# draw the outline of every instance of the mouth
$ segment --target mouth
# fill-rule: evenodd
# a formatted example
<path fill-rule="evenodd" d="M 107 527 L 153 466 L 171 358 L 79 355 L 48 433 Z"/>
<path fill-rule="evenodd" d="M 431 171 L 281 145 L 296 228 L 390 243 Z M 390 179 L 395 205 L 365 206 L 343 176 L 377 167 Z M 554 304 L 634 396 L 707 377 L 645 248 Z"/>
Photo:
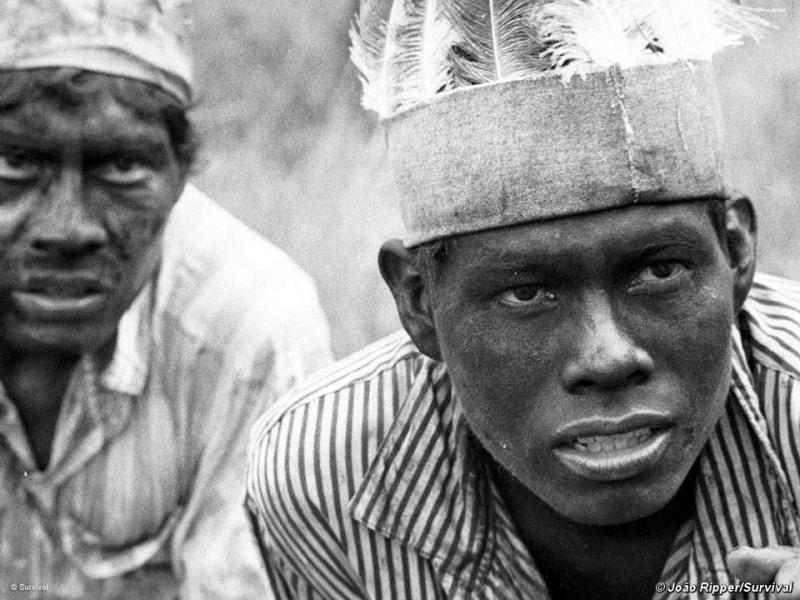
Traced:
<path fill-rule="evenodd" d="M 673 435 L 672 426 L 661 423 L 632 427 L 621 424 L 615 427 L 596 427 L 595 432 L 587 431 L 570 437 L 554 447 L 553 451 L 561 463 L 580 477 L 594 481 L 605 482 L 626 480 L 642 474 L 653 468 L 662 457 Z M 612 428 L 617 431 L 604 431 Z"/>
<path fill-rule="evenodd" d="M 30 281 L 16 289 L 11 291 L 11 295 L 17 307 L 25 314 L 33 318 L 51 321 L 82 319 L 93 315 L 103 307 L 108 297 L 108 287 L 96 278 L 74 277 L 68 278 L 43 278 Z"/>
<path fill-rule="evenodd" d="M 646 427 L 620 434 L 610 435 L 601 435 L 576 438 L 573 443 L 573 447 L 578 450 L 591 454 L 609 453 L 618 450 L 623 450 L 635 448 L 644 444 L 653 434 L 654 430 Z"/>

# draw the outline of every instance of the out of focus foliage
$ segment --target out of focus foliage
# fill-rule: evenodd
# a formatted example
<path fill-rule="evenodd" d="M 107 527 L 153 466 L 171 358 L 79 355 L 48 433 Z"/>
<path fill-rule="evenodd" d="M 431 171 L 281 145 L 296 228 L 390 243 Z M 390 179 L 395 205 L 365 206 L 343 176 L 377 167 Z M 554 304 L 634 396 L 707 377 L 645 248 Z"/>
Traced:
<path fill-rule="evenodd" d="M 196 178 L 199 186 L 288 253 L 316 279 L 331 325 L 334 350 L 339 357 L 399 327 L 391 297 L 380 279 L 375 261 L 381 241 L 402 232 L 385 169 L 383 141 L 372 117 L 359 108 L 360 85 L 348 59 L 348 29 L 356 0 L 273 0 L 269 2 L 197 0 L 197 73 L 201 94 L 195 114 L 204 136 L 204 159 Z M 800 21 L 790 1 L 753 0 L 749 3 L 786 11 L 767 15 L 782 28 L 772 31 L 760 46 L 736 49 L 719 60 L 719 82 L 726 119 L 731 180 L 756 201 L 760 217 L 760 263 L 763 270 L 800 279 L 800 211 L 796 199 L 800 191 Z"/>

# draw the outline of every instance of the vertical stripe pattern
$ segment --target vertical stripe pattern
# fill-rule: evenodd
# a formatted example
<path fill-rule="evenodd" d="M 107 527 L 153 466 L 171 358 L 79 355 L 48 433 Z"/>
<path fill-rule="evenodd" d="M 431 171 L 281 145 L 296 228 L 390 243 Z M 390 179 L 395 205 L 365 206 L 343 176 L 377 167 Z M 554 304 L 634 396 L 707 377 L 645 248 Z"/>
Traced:
<path fill-rule="evenodd" d="M 37 470 L 16 408 L 0 388 L 0 597 L 6 598 L 10 583 L 48 585 L 48 589 L 19 593 L 26 598 L 159 600 L 181 598 L 249 599 L 269 593 L 242 503 L 248 429 L 263 410 L 305 375 L 327 362 L 327 331 L 311 280 L 284 255 L 190 186 L 168 219 L 159 270 L 122 318 L 111 364 L 101 372 L 88 355 L 74 371 L 56 427 L 50 464 L 44 472 Z"/>
<path fill-rule="evenodd" d="M 465 422 L 453 397 L 446 367 L 423 357 L 403 333 L 372 345 L 282 401 L 263 417 L 253 433 L 247 500 L 267 568 L 281 598 L 423 598 L 548 599 L 549 593 L 493 482 L 471 448 Z M 733 331 L 732 381 L 725 412 L 698 460 L 694 517 L 681 528 L 662 571 L 662 581 L 696 591 L 666 591 L 653 595 L 658 600 L 697 599 L 708 597 L 699 584 L 735 584 L 725 565 L 725 556 L 734 546 L 799 545 L 797 499 L 800 490 L 800 391 L 800 286 L 768 276 L 759 276 L 741 317 L 742 327 Z M 765 598 L 725 593 L 717 598 Z"/>

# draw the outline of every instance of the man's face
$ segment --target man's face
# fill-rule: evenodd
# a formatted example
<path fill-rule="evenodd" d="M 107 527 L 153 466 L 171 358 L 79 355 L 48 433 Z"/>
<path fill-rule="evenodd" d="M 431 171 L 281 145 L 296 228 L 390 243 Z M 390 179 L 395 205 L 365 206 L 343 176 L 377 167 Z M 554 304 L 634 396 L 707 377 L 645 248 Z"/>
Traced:
<path fill-rule="evenodd" d="M 639 206 L 470 235 L 463 238 L 445 264 L 433 292 L 434 320 L 439 347 L 472 431 L 495 460 L 555 511 L 579 523 L 605 525 L 627 522 L 654 513 L 675 495 L 723 410 L 730 378 L 730 332 L 734 317 L 733 274 L 703 202 Z"/>
<path fill-rule="evenodd" d="M 30 101 L 0 113 L 0 343 L 17 353 L 74 355 L 96 350 L 113 339 L 118 321 L 159 263 L 161 233 L 166 219 L 183 186 L 183 176 L 171 146 L 167 131 L 162 122 L 143 118 L 105 94 L 88 97 L 80 106 L 65 107 L 48 100 Z"/>

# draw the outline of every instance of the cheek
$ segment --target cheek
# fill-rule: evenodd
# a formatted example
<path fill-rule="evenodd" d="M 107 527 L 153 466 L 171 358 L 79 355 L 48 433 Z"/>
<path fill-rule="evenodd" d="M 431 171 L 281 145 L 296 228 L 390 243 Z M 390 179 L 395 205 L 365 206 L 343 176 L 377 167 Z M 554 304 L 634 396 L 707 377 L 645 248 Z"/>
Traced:
<path fill-rule="evenodd" d="M 703 393 L 712 393 L 729 380 L 730 374 L 731 331 L 734 320 L 732 300 L 731 296 L 717 293 L 713 290 L 705 290 L 702 301 L 698 301 L 685 317 L 677 322 L 673 336 L 680 336 L 671 343 L 673 358 L 684 378 L 691 382 L 693 388 Z"/>
<path fill-rule="evenodd" d="M 734 319 L 732 298 L 725 279 L 721 278 L 717 285 L 700 289 L 689 304 L 681 307 L 670 319 L 650 318 L 644 331 L 649 331 L 652 337 L 646 342 L 656 365 L 655 381 L 665 382 L 668 395 L 677 403 L 675 408 L 682 417 L 679 426 L 682 433 L 687 460 L 693 460 L 712 432 L 714 426 L 723 412 L 730 384 L 731 364 L 731 331 Z"/>
<path fill-rule="evenodd" d="M 535 400 L 543 395 L 552 396 L 554 382 L 546 374 L 554 373 L 552 353 L 547 344 L 518 326 L 507 330 L 494 323 L 490 325 L 475 318 L 470 320 L 455 320 L 458 325 L 448 330 L 450 335 L 441 336 L 443 356 L 465 414 L 474 433 L 490 451 L 508 451 L 537 438 L 536 429 L 545 429 L 548 419 L 543 408 L 540 415 L 538 409 L 546 404 Z"/>
<path fill-rule="evenodd" d="M 732 314 L 728 311 L 722 310 L 697 323 L 697 343 L 688 344 L 684 357 L 683 370 L 688 373 L 685 377 L 689 388 L 688 394 L 693 400 L 692 410 L 693 432 L 696 437 L 693 442 L 697 444 L 705 443 L 714 425 L 723 412 L 730 385 L 731 371 L 731 338 Z"/>
<path fill-rule="evenodd" d="M 169 208 L 158 207 L 158 209 L 138 210 L 124 210 L 120 209 L 107 211 L 105 219 L 110 238 L 110 242 L 118 257 L 124 262 L 138 262 L 150 252 L 158 243 L 169 213 Z"/>
<path fill-rule="evenodd" d="M 116 275 L 118 279 L 118 308 L 126 308 L 128 304 L 139 291 L 158 266 L 161 254 L 161 240 L 169 210 L 118 210 L 106 211 L 105 222 L 109 240 L 109 254 L 115 264 Z"/>

